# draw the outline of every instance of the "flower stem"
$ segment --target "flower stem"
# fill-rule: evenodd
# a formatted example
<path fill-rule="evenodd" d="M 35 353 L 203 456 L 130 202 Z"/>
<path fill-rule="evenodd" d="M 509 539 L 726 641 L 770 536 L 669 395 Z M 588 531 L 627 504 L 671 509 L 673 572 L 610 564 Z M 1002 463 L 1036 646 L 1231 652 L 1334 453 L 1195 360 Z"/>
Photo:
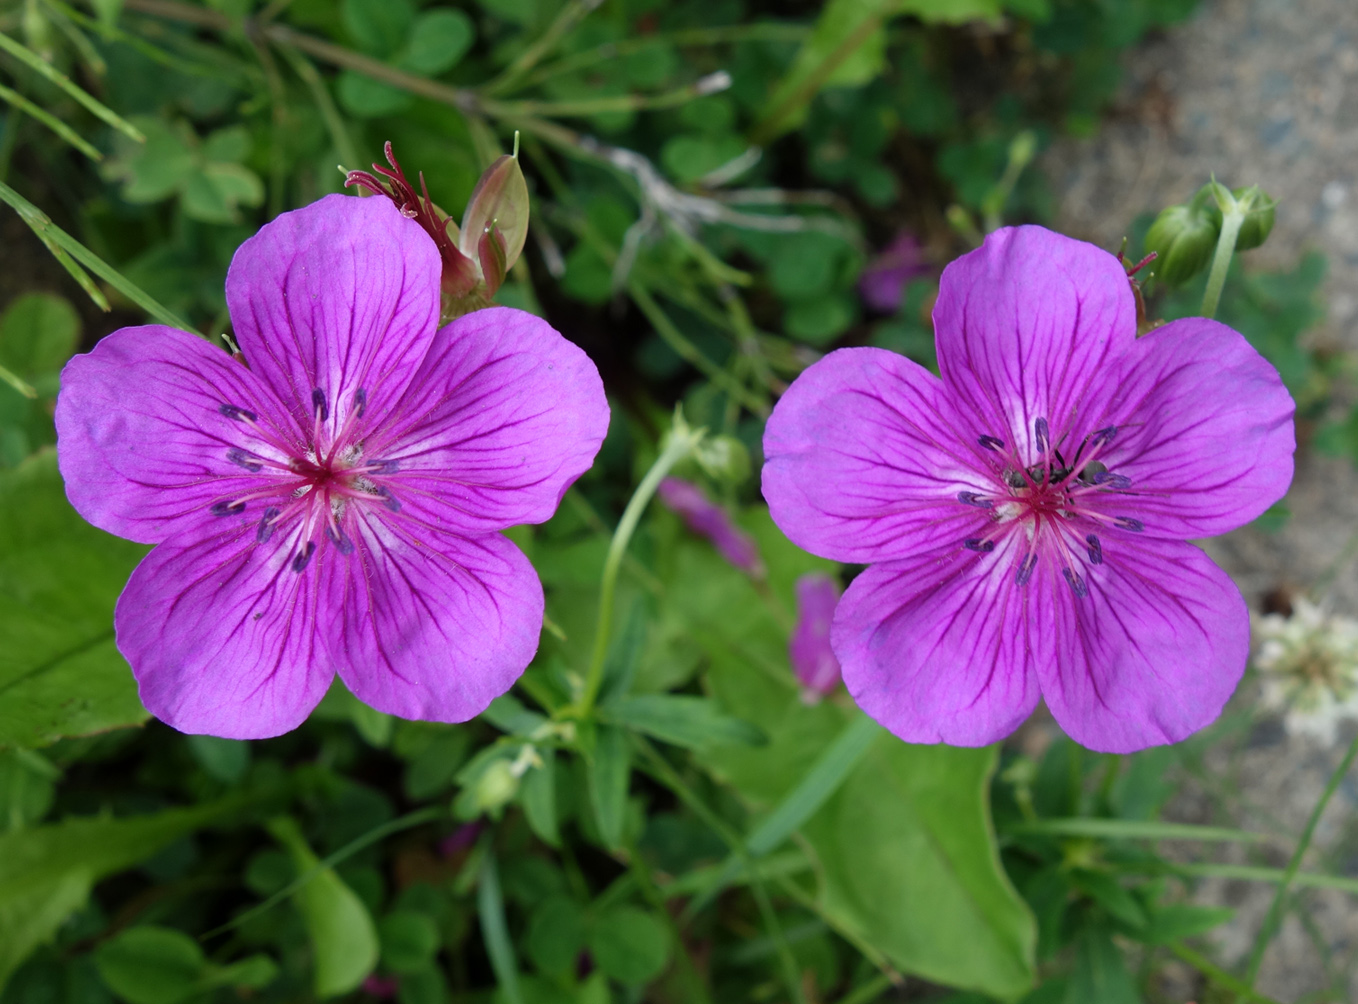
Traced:
<path fill-rule="evenodd" d="M 618 575 L 627 547 L 645 509 L 661 481 L 678 462 L 689 454 L 702 437 L 703 430 L 692 430 L 677 413 L 674 426 L 659 456 L 643 478 L 628 503 L 613 535 L 605 561 L 601 580 L 598 617 L 594 645 L 583 691 L 573 711 L 578 717 L 585 717 L 592 709 L 602 683 L 604 666 L 611 634 L 614 600 Z"/>
<path fill-rule="evenodd" d="M 1248 987 L 1252 990 L 1263 960 L 1264 953 L 1281 923 L 1283 909 L 1290 888 L 1312 839 L 1314 832 L 1323 813 L 1358 754 L 1358 737 L 1354 737 L 1340 763 L 1331 775 L 1328 784 L 1314 807 L 1276 891 L 1270 907 L 1252 950 L 1245 978 Z M 1242 993 L 1237 998 L 1238 1003 L 1249 999 Z"/>
<path fill-rule="evenodd" d="M 1200 312 L 1202 317 L 1213 318 L 1217 310 L 1227 274 L 1236 245 L 1238 236 L 1245 219 L 1245 213 L 1238 205 L 1232 204 L 1231 208 L 1223 210 L 1223 222 L 1216 247 Z"/>

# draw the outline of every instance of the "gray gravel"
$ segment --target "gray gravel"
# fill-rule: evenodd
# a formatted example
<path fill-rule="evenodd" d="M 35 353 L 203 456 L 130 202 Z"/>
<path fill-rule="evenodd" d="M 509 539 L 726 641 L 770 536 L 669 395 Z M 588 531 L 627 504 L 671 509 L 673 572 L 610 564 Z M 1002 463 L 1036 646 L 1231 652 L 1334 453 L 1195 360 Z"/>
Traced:
<path fill-rule="evenodd" d="M 1136 214 L 1187 199 L 1212 173 L 1231 186 L 1258 184 L 1280 201 L 1276 227 L 1268 243 L 1245 259 L 1255 267 L 1290 268 L 1307 248 L 1319 249 L 1330 261 L 1325 295 L 1329 322 L 1308 337 L 1358 354 L 1358 3 L 1353 0 L 1208 0 L 1194 19 L 1130 53 L 1116 112 L 1093 141 L 1066 142 L 1047 154 L 1044 165 L 1060 198 L 1058 229 L 1114 249 Z M 1205 780 L 1190 780 L 1171 808 L 1180 819 L 1231 823 L 1291 837 L 1262 852 L 1230 847 L 1217 860 L 1282 865 L 1352 733 L 1331 748 L 1285 734 L 1276 721 L 1263 718 L 1240 739 L 1214 748 L 1205 762 Z M 1211 543 L 1209 550 L 1235 577 L 1257 610 L 1263 594 L 1281 585 L 1306 590 L 1327 575 L 1358 526 L 1358 474 L 1348 462 L 1303 453 L 1288 503 L 1294 515 L 1285 530 L 1273 536 L 1246 530 Z M 1358 896 L 1315 890 L 1302 895 L 1267 956 L 1257 987 L 1279 1001 L 1358 1001 Z M 1247 957 L 1273 893 L 1272 886 L 1215 879 L 1200 886 L 1197 900 L 1237 907 L 1237 918 L 1210 938 L 1213 956 L 1231 966 Z M 1356 770 L 1342 787 L 1320 824 L 1307 868 L 1358 875 L 1358 775 Z M 1358 618 L 1358 561 L 1341 565 L 1324 599 L 1333 611 Z M 1172 967 L 1165 999 L 1183 1001 L 1195 983 Z M 1237 698 L 1236 707 L 1253 700 L 1248 685 Z"/>

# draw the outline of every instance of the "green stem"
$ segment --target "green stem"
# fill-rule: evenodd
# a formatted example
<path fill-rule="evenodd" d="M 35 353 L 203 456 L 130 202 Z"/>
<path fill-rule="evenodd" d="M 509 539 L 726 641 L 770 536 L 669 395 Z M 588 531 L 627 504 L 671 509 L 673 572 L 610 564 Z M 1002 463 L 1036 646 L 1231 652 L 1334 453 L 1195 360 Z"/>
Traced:
<path fill-rule="evenodd" d="M 645 509 L 661 481 L 676 463 L 688 455 L 701 437 L 701 432 L 694 432 L 678 419 L 664 448 L 631 497 L 616 528 L 607 554 L 601 579 L 598 617 L 594 645 L 583 692 L 574 712 L 580 717 L 586 717 L 592 709 L 603 680 L 603 671 L 611 633 L 614 602 L 618 575 L 627 547 Z"/>
<path fill-rule="evenodd" d="M 87 157 L 97 163 L 103 159 L 103 155 L 65 123 L 53 115 L 10 88 L 0 85 L 0 99 L 31 116 Z"/>
<path fill-rule="evenodd" d="M 1215 251 L 1200 312 L 1201 316 L 1213 318 L 1216 312 L 1237 241 L 1238 235 L 1245 218 L 1245 212 L 1236 207 L 1223 213 L 1223 223 Z"/>
<path fill-rule="evenodd" d="M 501 94 L 510 90 L 549 53 L 554 50 L 562 38 L 567 34 L 599 4 L 588 0 L 571 0 L 561 10 L 552 23 L 540 37 L 519 55 L 505 71 L 485 86 L 484 91 L 487 95 Z"/>
<path fill-rule="evenodd" d="M 145 136 L 136 128 L 79 87 L 39 56 L 6 35 L 0 32 L 0 48 L 51 82 L 103 121 L 139 143 L 145 143 Z"/>
<path fill-rule="evenodd" d="M 893 985 L 893 979 L 886 974 L 879 974 L 871 980 L 852 991 L 844 997 L 840 999 L 839 1004 L 868 1004 L 875 1001 Z"/>
<path fill-rule="evenodd" d="M 1172 953 L 1204 975 L 1211 982 L 1224 989 L 1235 992 L 1238 996 L 1238 1000 L 1247 1001 L 1253 1004 L 1280 1004 L 1275 1000 L 1259 993 L 1213 963 L 1209 959 L 1180 942 L 1176 942 L 1167 946 Z"/>
<path fill-rule="evenodd" d="M 3 366 L 0 366 L 0 381 L 8 384 L 21 395 L 30 399 L 34 399 L 38 396 L 36 390 L 19 376 Z"/>
<path fill-rule="evenodd" d="M 1277 889 L 1252 951 L 1246 974 L 1246 982 L 1251 991 L 1257 977 L 1266 950 L 1281 923 L 1283 910 L 1288 893 L 1311 841 L 1319 820 L 1358 753 L 1358 737 L 1354 737 L 1343 758 L 1332 774 L 1324 791 L 1313 809 Z M 1236 1000 L 1241 1001 L 1248 999 L 1241 993 Z"/>

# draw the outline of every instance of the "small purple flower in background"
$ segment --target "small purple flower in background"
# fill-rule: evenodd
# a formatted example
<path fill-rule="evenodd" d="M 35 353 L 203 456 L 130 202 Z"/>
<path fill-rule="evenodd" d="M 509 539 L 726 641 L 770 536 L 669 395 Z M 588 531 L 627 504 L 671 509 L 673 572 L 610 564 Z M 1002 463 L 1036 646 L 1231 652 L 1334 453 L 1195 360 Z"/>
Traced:
<path fill-rule="evenodd" d="M 900 355 L 873 348 L 839 349 L 805 371 L 779 401 L 766 428 L 763 490 L 776 522 L 798 546 L 836 561 L 871 564 L 847 589 L 835 615 L 831 640 L 851 694 L 866 712 L 907 742 L 984 745 L 1010 734 L 1043 697 L 1069 736 L 1094 750 L 1125 752 L 1182 739 L 1215 719 L 1243 673 L 1249 648 L 1248 610 L 1233 582 L 1187 539 L 1227 532 L 1258 516 L 1287 491 L 1293 471 L 1293 403 L 1274 369 L 1237 332 L 1211 320 L 1187 317 L 1137 337 L 1134 299 L 1118 259 L 1094 247 L 1033 226 L 998 231 L 944 271 L 934 317 L 941 379 Z"/>
<path fill-rule="evenodd" d="M 807 573 L 796 581 L 797 621 L 789 642 L 789 656 L 795 675 L 804 688 L 803 697 L 807 703 L 814 703 L 837 688 L 841 681 L 840 664 L 831 647 L 831 623 L 842 591 L 834 579 L 822 573 Z"/>
<path fill-rule="evenodd" d="M 158 325 L 120 329 L 66 365 L 56 411 L 59 462 L 71 503 L 90 523 L 121 536 L 157 545 L 133 573 L 115 611 L 116 644 L 132 666 L 146 709 L 179 730 L 241 739 L 274 736 L 300 725 L 338 674 L 356 696 L 385 713 L 441 721 L 467 721 L 512 685 L 536 652 L 543 615 L 542 585 L 527 558 L 498 530 L 549 519 L 569 485 L 590 466 L 608 427 L 608 410 L 597 371 L 584 353 L 535 316 L 501 307 L 479 311 L 438 329 L 441 261 L 433 241 L 389 201 L 335 195 L 275 219 L 237 250 L 225 284 L 234 330 L 249 367 L 191 334 Z"/>
<path fill-rule="evenodd" d="M 872 309 L 882 313 L 893 314 L 900 308 L 904 288 L 911 279 L 928 273 L 929 267 L 923 256 L 923 250 L 915 236 L 908 231 L 903 231 L 867 265 L 859 279 L 859 292 L 864 302 Z"/>
<path fill-rule="evenodd" d="M 389 999 L 394 998 L 398 995 L 400 988 L 400 982 L 397 976 L 380 977 L 375 974 L 370 974 L 363 981 L 360 988 L 363 992 L 379 999 Z"/>
<path fill-rule="evenodd" d="M 735 525 L 722 507 L 710 501 L 697 485 L 678 478 L 668 477 L 661 481 L 657 491 L 662 502 L 679 516 L 691 530 L 708 538 L 727 561 L 753 578 L 760 579 L 767 573 L 753 539 Z"/>
<path fill-rule="evenodd" d="M 482 821 L 478 820 L 460 826 L 439 842 L 438 849 L 441 856 L 445 858 L 451 858 L 464 851 L 469 849 L 475 844 L 485 825 Z"/>

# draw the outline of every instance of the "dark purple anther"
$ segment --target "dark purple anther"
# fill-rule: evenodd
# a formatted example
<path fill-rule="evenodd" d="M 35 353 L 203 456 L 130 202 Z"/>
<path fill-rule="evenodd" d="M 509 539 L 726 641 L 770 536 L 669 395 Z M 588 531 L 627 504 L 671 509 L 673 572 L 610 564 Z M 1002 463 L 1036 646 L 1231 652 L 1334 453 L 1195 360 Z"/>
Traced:
<path fill-rule="evenodd" d="M 316 549 L 316 544 L 313 542 L 308 542 L 305 546 L 304 550 L 295 557 L 292 563 L 292 570 L 297 573 L 301 573 L 306 568 Z"/>
<path fill-rule="evenodd" d="M 346 534 L 341 531 L 337 533 L 333 527 L 327 527 L 326 532 L 327 536 L 332 542 L 336 544 L 337 548 L 342 555 L 348 555 L 352 553 L 354 549 L 354 545 L 352 541 Z"/>
<path fill-rule="evenodd" d="M 1100 541 L 1096 535 L 1089 533 L 1086 537 L 1087 548 L 1091 564 L 1097 565 L 1103 563 L 1103 554 Z"/>
<path fill-rule="evenodd" d="M 227 450 L 226 459 L 230 462 L 247 470 L 252 473 L 256 473 L 262 470 L 262 464 L 255 460 L 251 459 L 250 455 L 243 451 L 237 448 L 231 448 Z"/>
<path fill-rule="evenodd" d="M 1112 426 L 1099 429 L 1090 437 L 1089 442 L 1091 446 L 1095 446 L 1105 443 L 1111 443 L 1115 436 L 1117 431 L 1117 427 Z"/>
<path fill-rule="evenodd" d="M 360 388 L 355 391 L 354 398 L 354 406 L 355 416 L 361 418 L 366 410 L 367 398 L 366 389 Z"/>
<path fill-rule="evenodd" d="M 981 435 L 978 439 L 978 444 L 987 449 L 998 452 L 1003 449 L 1005 445 L 1003 440 L 989 435 Z"/>
<path fill-rule="evenodd" d="M 239 514 L 245 510 L 247 504 L 243 501 L 236 501 L 234 502 L 217 502 L 212 504 L 209 510 L 211 514 L 218 517 L 222 517 Z"/>
<path fill-rule="evenodd" d="M 1133 532 L 1141 532 L 1145 529 L 1142 522 L 1131 517 L 1119 516 L 1114 519 L 1115 525 Z"/>
<path fill-rule="evenodd" d="M 1130 489 L 1132 485 L 1130 478 L 1107 471 L 1102 471 L 1094 475 L 1092 479 L 1093 484 L 1107 487 L 1116 490 L 1123 490 Z"/>
<path fill-rule="evenodd" d="M 399 472 L 399 462 L 394 460 L 378 460 L 369 465 L 369 473 L 380 475 L 385 475 L 394 474 Z"/>
<path fill-rule="evenodd" d="M 385 486 L 377 486 L 375 489 L 376 494 L 383 498 L 383 502 L 386 508 L 393 512 L 399 512 L 401 508 L 401 504 L 392 494 L 389 488 Z"/>
<path fill-rule="evenodd" d="M 963 491 L 958 493 L 957 497 L 958 501 L 970 506 L 983 509 L 993 509 L 993 503 L 988 499 L 984 498 L 976 493 Z"/>
<path fill-rule="evenodd" d="M 970 538 L 963 541 L 963 545 L 966 549 L 981 553 L 989 553 L 993 551 L 995 547 L 995 542 L 991 540 L 984 540 L 977 538 Z"/>
<path fill-rule="evenodd" d="M 328 419 L 329 411 L 325 395 L 321 388 L 314 388 L 311 393 L 311 398 L 313 413 L 319 412 L 320 421 L 324 421 Z"/>
<path fill-rule="evenodd" d="M 1063 570 L 1063 576 L 1074 594 L 1078 598 L 1083 598 L 1087 596 L 1088 592 L 1086 584 L 1081 576 L 1073 572 L 1071 568 L 1065 567 Z"/>
<path fill-rule="evenodd" d="M 1021 561 L 1017 569 L 1016 580 L 1017 585 L 1021 587 L 1026 586 L 1031 578 L 1036 566 L 1038 559 L 1037 554 L 1029 552 Z"/>
<path fill-rule="evenodd" d="M 1035 420 L 1034 425 L 1035 438 L 1037 449 L 1039 453 L 1045 453 L 1048 449 L 1050 444 L 1049 429 L 1047 418 L 1040 417 Z"/>
<path fill-rule="evenodd" d="M 224 403 L 219 406 L 219 413 L 229 419 L 237 421 L 246 420 L 252 422 L 257 421 L 257 415 L 253 412 L 247 409 Z"/>
<path fill-rule="evenodd" d="M 268 541 L 272 534 L 274 529 L 273 521 L 280 514 L 280 509 L 276 507 L 270 506 L 265 509 L 258 528 L 256 537 L 257 543 L 262 544 Z"/>

